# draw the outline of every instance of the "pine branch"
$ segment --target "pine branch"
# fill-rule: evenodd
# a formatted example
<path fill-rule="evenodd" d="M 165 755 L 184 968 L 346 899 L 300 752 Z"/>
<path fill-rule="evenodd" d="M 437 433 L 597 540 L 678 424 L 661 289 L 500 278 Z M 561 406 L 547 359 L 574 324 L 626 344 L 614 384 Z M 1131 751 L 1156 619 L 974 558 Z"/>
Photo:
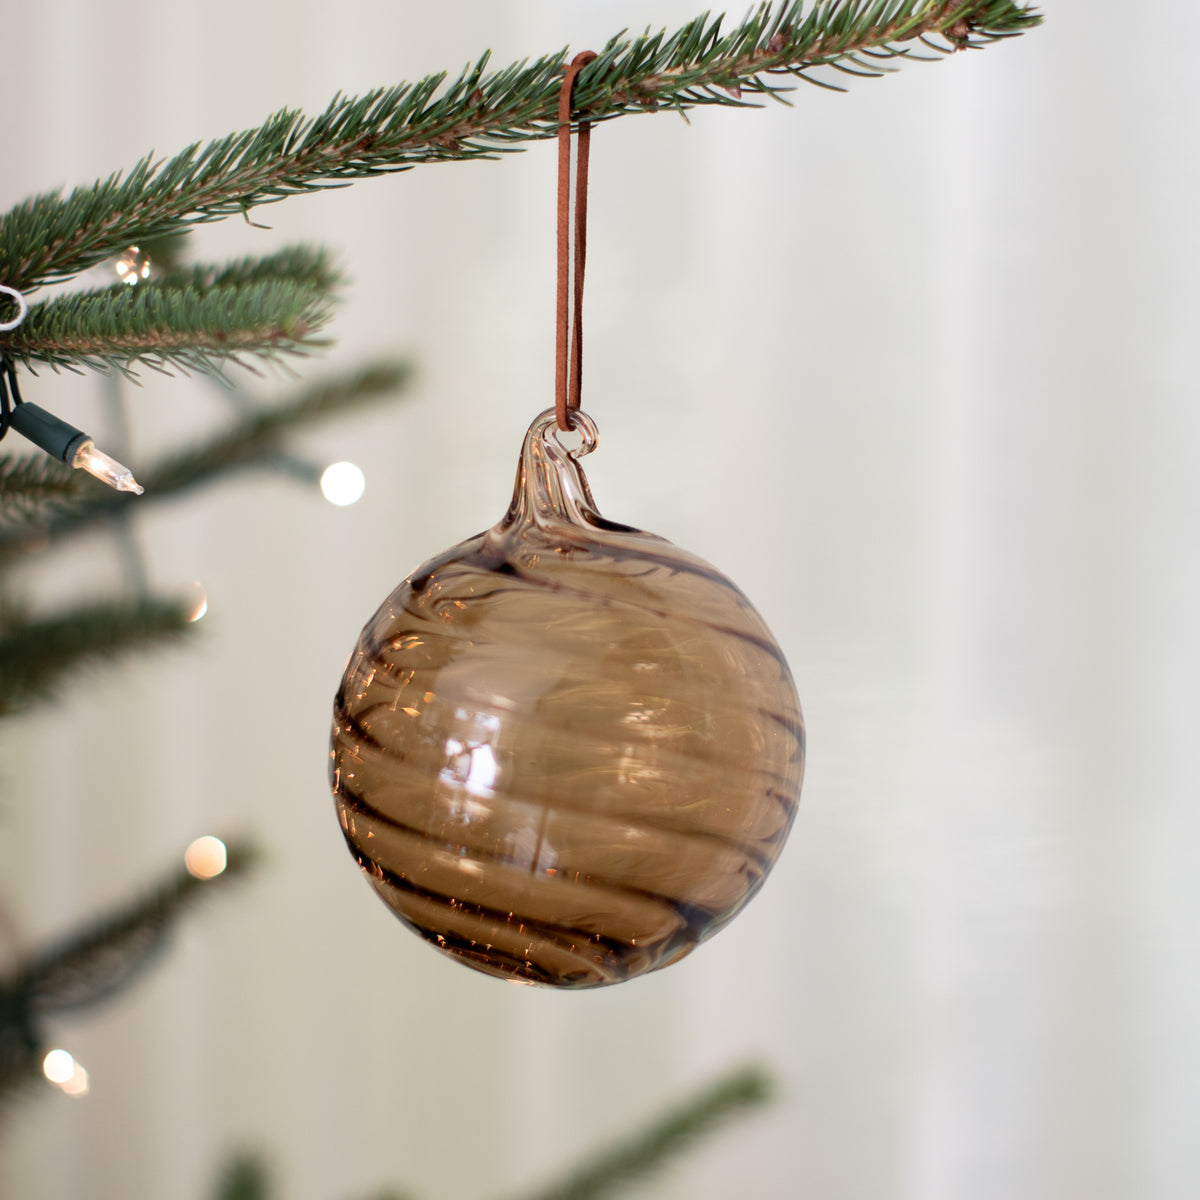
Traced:
<path fill-rule="evenodd" d="M 344 281 L 326 248 L 297 244 L 262 257 L 249 256 L 220 265 L 195 264 L 188 266 L 175 265 L 154 278 L 152 286 L 207 292 L 215 288 L 231 288 L 269 280 L 286 280 L 324 292 L 331 292 Z"/>
<path fill-rule="evenodd" d="M 768 1101 L 771 1090 L 769 1077 L 757 1066 L 745 1066 L 719 1079 L 693 1099 L 672 1109 L 651 1123 L 647 1129 L 600 1152 L 561 1181 L 532 1195 L 524 1200 L 594 1200 L 607 1195 L 625 1195 L 627 1185 L 659 1169 L 671 1158 L 730 1118 Z"/>
<path fill-rule="evenodd" d="M 348 411 L 387 399 L 405 387 L 413 374 L 408 363 L 376 363 L 349 375 L 307 387 L 290 401 L 255 413 L 207 443 L 157 463 L 143 473 L 146 497 L 164 498 L 212 481 L 231 472 L 262 466 L 282 452 L 282 435 Z"/>
<path fill-rule="evenodd" d="M 132 375 L 131 365 L 136 361 L 157 369 L 220 373 L 223 366 L 248 354 L 274 356 L 305 351 L 321 344 L 313 336 L 332 315 L 325 289 L 285 277 L 235 278 L 235 282 L 175 287 L 166 283 L 129 286 L 120 284 L 97 290 L 64 294 L 31 306 L 26 321 L 11 335 L 5 349 L 10 358 L 25 364 L 42 363 L 57 369 L 84 366 Z"/>
<path fill-rule="evenodd" d="M 10 715 L 49 698 L 80 669 L 139 648 L 176 640 L 192 631 L 187 607 L 179 602 L 153 598 L 139 601 L 106 601 L 82 606 L 51 618 L 13 620 L 0 634 L 0 715 Z"/>
<path fill-rule="evenodd" d="M 147 496 L 165 497 L 212 481 L 229 472 L 260 466 L 281 452 L 283 434 L 391 397 L 407 385 L 413 372 L 407 363 L 380 361 L 351 374 L 306 387 L 290 401 L 254 413 L 209 442 L 155 464 L 144 475 Z"/>
<path fill-rule="evenodd" d="M 309 425 L 390 398 L 407 385 L 413 372 L 408 363 L 383 361 L 371 364 L 355 372 L 305 387 L 291 399 L 250 415 L 211 439 L 136 472 L 146 491 L 137 501 L 139 511 L 156 502 L 177 496 L 236 472 L 260 468 L 271 464 L 282 452 L 285 435 Z M 40 542 L 53 542 L 128 512 L 128 497 L 102 487 L 88 488 L 40 513 L 40 522 L 0 532 L 0 565 L 35 538 Z"/>
<path fill-rule="evenodd" d="M 222 1170 L 214 1194 L 214 1200 L 268 1200 L 272 1194 L 269 1173 L 265 1164 L 259 1157 L 248 1152 L 241 1152 L 232 1157 Z"/>
<path fill-rule="evenodd" d="M 223 1167 L 214 1194 L 214 1200 L 269 1200 L 274 1193 L 270 1173 L 263 1158 L 249 1152 L 238 1152 Z M 413 1200 L 412 1193 L 389 1188 L 370 1196 L 369 1200 Z"/>
<path fill-rule="evenodd" d="M 89 924 L 85 929 L 46 949 L 0 980 L 0 1095 L 36 1077 L 44 1047 L 41 1034 L 42 1019 L 48 1014 L 78 1010 L 99 1003 L 127 986 L 151 965 L 180 919 L 201 895 L 211 895 L 213 886 L 242 878 L 257 858 L 257 849 L 247 842 L 228 843 L 226 870 L 207 881 L 193 877 L 183 866 L 173 871 L 164 881 L 139 898 Z"/>
<path fill-rule="evenodd" d="M 196 878 L 182 865 L 134 902 L 102 917 L 83 930 L 40 953 L 13 975 L 5 988 L 29 994 L 36 1012 L 43 1014 L 78 1011 L 101 1002 L 122 989 L 150 965 L 184 912 L 200 898 L 245 876 L 260 856 L 256 847 L 247 841 L 226 842 L 226 866 L 223 872 L 209 879 Z"/>
<path fill-rule="evenodd" d="M 44 363 L 57 368 L 110 367 L 128 375 L 135 360 L 161 370 L 170 366 L 213 372 L 245 353 L 272 355 L 319 345 L 311 337 L 330 316 L 328 295 L 342 280 L 325 249 L 294 245 L 264 257 L 246 257 L 224 265 L 180 266 L 177 261 L 179 238 L 161 238 L 149 244 L 158 258 L 137 247 L 154 270 L 149 280 L 121 283 L 90 291 L 68 294 L 33 306 L 24 324 L 12 335 L 6 351 L 23 364 Z"/>
<path fill-rule="evenodd" d="M 43 284 L 70 277 L 136 242 L 235 214 L 292 195 L 426 163 L 485 157 L 555 133 L 564 52 L 488 72 L 487 54 L 448 83 L 446 72 L 352 98 L 338 97 L 312 120 L 295 110 L 283 110 L 255 129 L 189 148 L 162 163 L 149 156 L 129 170 L 63 195 L 58 191 L 27 199 L 9 212 L 0 225 L 0 282 L 27 292 Z M 675 32 L 614 37 L 577 79 L 576 108 L 594 122 L 663 108 L 680 112 L 712 104 L 745 106 L 749 95 L 778 95 L 783 89 L 773 78 L 786 76 L 829 87 L 818 68 L 874 76 L 891 60 L 911 57 L 914 44 L 942 54 L 1021 34 L 1041 21 L 1036 11 L 1008 0 L 819 0 L 811 7 L 802 0 L 779 0 L 759 7 L 731 32 L 721 33 L 722 18 L 700 17 Z"/>
<path fill-rule="evenodd" d="M 37 517 L 47 503 L 62 502 L 78 495 L 79 473 L 43 453 L 30 456 L 0 455 L 0 523 L 29 522 Z"/>

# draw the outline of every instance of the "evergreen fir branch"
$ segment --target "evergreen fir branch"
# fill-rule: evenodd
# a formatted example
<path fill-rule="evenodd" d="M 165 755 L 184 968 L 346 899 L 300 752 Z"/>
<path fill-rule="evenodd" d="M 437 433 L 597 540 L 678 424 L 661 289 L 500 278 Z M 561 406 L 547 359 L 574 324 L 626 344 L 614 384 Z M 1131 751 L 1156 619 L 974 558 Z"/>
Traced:
<path fill-rule="evenodd" d="M 180 918 L 199 896 L 211 894 L 211 885 L 243 876 L 258 854 L 248 842 L 228 844 L 226 871 L 207 881 L 198 880 L 181 868 L 155 888 L 129 905 L 92 922 L 87 928 L 35 956 L 0 979 L 0 1101 L 23 1085 L 38 1080 L 45 1047 L 42 1038 L 42 1020 L 47 1014 L 79 1009 L 98 1002 L 123 989 L 151 964 Z"/>
<path fill-rule="evenodd" d="M 629 1184 L 659 1169 L 673 1156 L 732 1117 L 766 1102 L 771 1094 L 770 1078 L 758 1066 L 744 1066 L 715 1081 L 694 1098 L 674 1108 L 650 1123 L 648 1128 L 600 1152 L 559 1182 L 523 1200 L 597 1200 L 603 1196 L 623 1194 Z"/>
<path fill-rule="evenodd" d="M 106 601 L 85 605 L 52 617 L 13 619 L 0 633 L 0 715 L 10 715 L 49 698 L 80 669 L 136 649 L 176 640 L 192 631 L 187 606 L 176 601 L 152 598 L 138 601 Z"/>
<path fill-rule="evenodd" d="M 0 991 L 0 1106 L 4 1105 L 15 1091 L 42 1078 L 42 1063 L 45 1050 L 32 1026 L 23 997 Z"/>
<path fill-rule="evenodd" d="M 232 1156 L 221 1170 L 213 1196 L 214 1200 L 267 1200 L 275 1194 L 267 1164 L 261 1156 L 243 1150 Z M 412 1193 L 389 1188 L 370 1196 L 368 1200 L 414 1200 Z"/>
<path fill-rule="evenodd" d="M 213 1194 L 214 1200 L 269 1200 L 272 1194 L 269 1172 L 265 1163 L 259 1156 L 246 1152 L 239 1152 L 228 1161 L 222 1170 Z"/>
<path fill-rule="evenodd" d="M 257 128 L 203 145 L 197 142 L 166 162 L 148 156 L 129 170 L 71 191 L 45 193 L 18 204 L 0 222 L 0 281 L 26 292 L 48 282 L 66 279 L 141 240 L 176 232 L 196 223 L 220 219 L 292 195 L 427 163 L 489 156 L 556 133 L 558 96 L 565 51 L 488 72 L 488 54 L 449 81 L 445 72 L 351 98 L 339 96 L 316 118 L 283 109 Z M 592 121 L 657 110 L 685 111 L 703 105 L 747 106 L 749 96 L 781 94 L 781 76 L 833 87 L 819 72 L 822 68 L 877 75 L 891 59 L 914 58 L 913 46 L 927 47 L 938 55 L 1019 35 L 1041 21 L 1036 11 L 1010 0 L 778 0 L 760 5 L 730 32 L 722 32 L 723 17 L 700 16 L 677 31 L 615 36 L 577 78 L 575 106 Z"/>
<path fill-rule="evenodd" d="M 290 399 L 247 416 L 213 438 L 135 472 L 146 491 L 137 501 L 139 512 L 154 503 L 213 482 L 232 473 L 268 466 L 282 452 L 285 435 L 320 421 L 393 397 L 407 385 L 413 371 L 407 363 L 382 361 L 351 373 L 306 386 Z M 9 530 L 0 529 L 0 565 L 34 538 L 52 542 L 128 512 L 129 497 L 101 486 L 89 487 L 40 514 L 42 521 Z"/>
<path fill-rule="evenodd" d="M 12 333 L 4 349 L 9 357 L 28 366 L 38 363 L 60 368 L 114 369 L 129 376 L 136 361 L 156 369 L 220 373 L 223 366 L 245 354 L 268 355 L 303 352 L 320 344 L 313 336 L 331 316 L 327 290 L 306 279 L 270 276 L 250 277 L 255 266 L 242 262 L 229 269 L 230 283 L 212 282 L 209 286 L 150 284 L 135 286 L 120 284 L 96 290 L 63 294 L 31 306 L 25 322 Z"/>
<path fill-rule="evenodd" d="M 42 512 L 46 504 L 67 501 L 79 494 L 79 473 L 43 453 L 29 456 L 0 455 L 0 523 L 29 522 Z"/>
<path fill-rule="evenodd" d="M 33 1011 L 39 1015 L 78 1011 L 103 1001 L 124 988 L 153 962 L 183 914 L 201 898 L 245 876 L 259 857 L 256 846 L 243 840 L 226 843 L 227 861 L 224 871 L 207 880 L 194 877 L 182 864 L 152 889 L 128 904 L 90 923 L 88 927 L 37 954 L 4 984 L 5 990 L 29 995 Z"/>
<path fill-rule="evenodd" d="M 332 292 L 344 279 L 326 248 L 307 245 L 294 245 L 265 256 L 250 256 L 219 265 L 207 264 L 177 265 L 160 273 L 149 286 L 171 289 L 188 289 L 201 293 L 222 288 L 233 288 L 269 280 L 289 280 L 298 285 L 307 286 L 321 292 Z"/>
<path fill-rule="evenodd" d="M 212 481 L 231 472 L 264 465 L 281 452 L 283 435 L 330 417 L 392 397 L 408 384 L 412 373 L 410 365 L 398 362 L 379 362 L 351 374 L 306 387 L 291 400 L 253 413 L 225 432 L 206 443 L 154 464 L 140 476 L 147 491 L 142 501 L 149 497 L 164 498 Z"/>

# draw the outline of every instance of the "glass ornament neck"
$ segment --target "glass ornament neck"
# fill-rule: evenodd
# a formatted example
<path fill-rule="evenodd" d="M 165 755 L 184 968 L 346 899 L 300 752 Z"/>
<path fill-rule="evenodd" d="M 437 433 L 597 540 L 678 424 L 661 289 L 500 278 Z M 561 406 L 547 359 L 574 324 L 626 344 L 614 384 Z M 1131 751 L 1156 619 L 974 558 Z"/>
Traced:
<path fill-rule="evenodd" d="M 578 459 L 592 452 L 598 444 L 598 432 L 595 424 L 587 414 L 577 409 L 571 412 L 573 427 L 584 439 L 576 449 L 569 449 L 560 441 L 555 409 L 548 409 L 535 418 L 525 435 L 512 500 L 507 512 L 497 528 L 505 531 L 515 526 L 532 526 L 543 529 L 567 523 L 591 527 L 608 525 L 598 511 L 587 480 Z"/>

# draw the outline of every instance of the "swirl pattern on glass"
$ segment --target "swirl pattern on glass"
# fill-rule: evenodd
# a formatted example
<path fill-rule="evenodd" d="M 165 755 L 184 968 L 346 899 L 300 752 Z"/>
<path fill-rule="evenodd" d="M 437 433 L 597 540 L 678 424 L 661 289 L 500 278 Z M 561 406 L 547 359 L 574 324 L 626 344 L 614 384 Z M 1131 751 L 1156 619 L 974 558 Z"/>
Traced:
<path fill-rule="evenodd" d="M 573 452 L 561 445 L 551 409 L 537 418 L 526 435 L 512 503 L 500 523 L 424 564 L 395 590 L 363 630 L 336 697 L 330 767 L 335 802 L 347 844 L 376 891 L 402 921 L 430 942 L 481 971 L 518 981 L 579 988 L 616 983 L 675 962 L 732 919 L 761 885 L 783 847 L 799 800 L 804 764 L 804 725 L 790 670 L 764 622 L 735 584 L 703 561 L 655 536 L 601 518 L 577 459 L 596 446 L 595 427 L 584 413 L 573 414 L 585 443 Z"/>

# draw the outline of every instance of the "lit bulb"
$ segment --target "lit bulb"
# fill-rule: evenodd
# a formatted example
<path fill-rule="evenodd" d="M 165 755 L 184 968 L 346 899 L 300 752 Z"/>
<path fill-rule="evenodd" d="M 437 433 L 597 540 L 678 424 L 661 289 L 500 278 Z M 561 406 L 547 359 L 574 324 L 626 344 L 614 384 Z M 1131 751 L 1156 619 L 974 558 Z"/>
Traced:
<path fill-rule="evenodd" d="M 43 1061 L 43 1072 L 46 1079 L 58 1087 L 69 1096 L 78 1097 L 86 1095 L 89 1090 L 89 1079 L 87 1071 L 65 1049 L 57 1048 L 48 1052 Z"/>
<path fill-rule="evenodd" d="M 334 463 L 326 468 L 320 479 L 321 490 L 328 501 L 338 506 L 347 506 L 356 502 L 362 495 L 365 489 L 365 477 L 360 468 L 349 462 L 343 461 Z"/>
<path fill-rule="evenodd" d="M 221 840 L 213 836 L 202 836 L 194 841 L 186 849 L 184 859 L 186 868 L 193 877 L 203 880 L 211 879 L 225 871 L 227 864 L 227 853 L 225 845 Z"/>
<path fill-rule="evenodd" d="M 142 494 L 144 490 L 128 469 L 105 453 L 96 448 L 91 438 L 83 432 L 33 403 L 21 402 L 18 395 L 8 419 L 11 427 L 53 456 L 75 468 L 81 468 L 115 489 Z"/>
<path fill-rule="evenodd" d="M 117 490 L 142 494 L 145 490 L 136 480 L 130 470 L 102 451 L 98 450 L 90 439 L 83 442 L 76 451 L 71 462 L 72 467 L 83 469 L 96 478 Z"/>

